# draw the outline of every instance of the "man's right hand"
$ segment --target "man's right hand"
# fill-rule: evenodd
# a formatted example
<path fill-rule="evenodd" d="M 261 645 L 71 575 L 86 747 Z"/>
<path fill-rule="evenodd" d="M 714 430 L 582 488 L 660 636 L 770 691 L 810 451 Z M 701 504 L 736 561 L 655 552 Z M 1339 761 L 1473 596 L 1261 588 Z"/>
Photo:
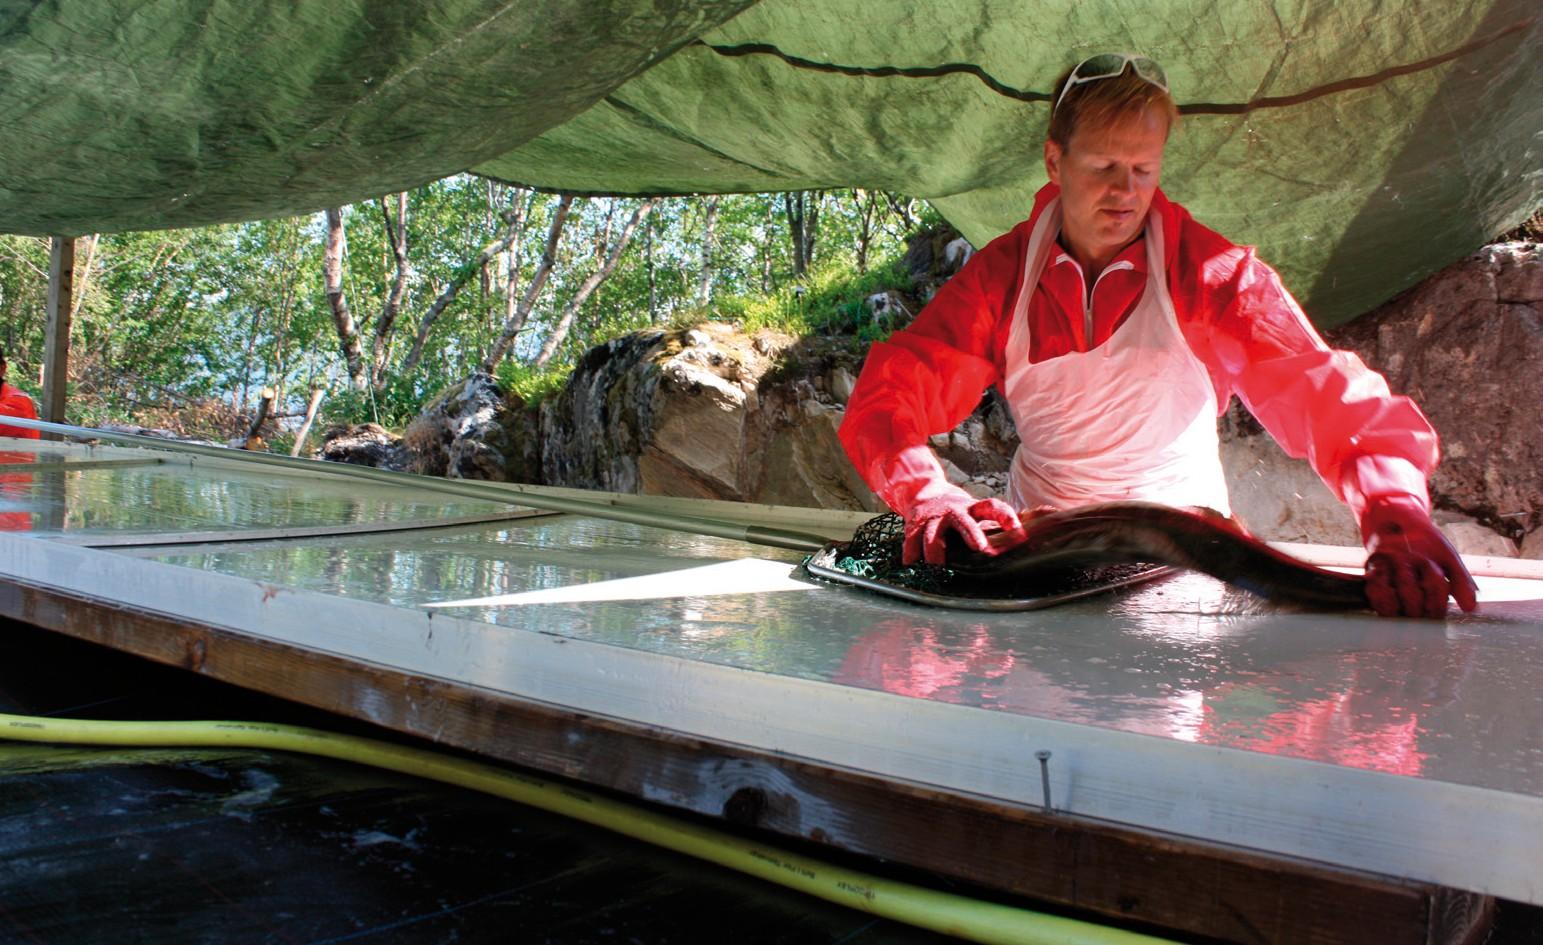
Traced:
<path fill-rule="evenodd" d="M 868 480 L 890 508 L 904 516 L 905 524 L 901 563 L 908 565 L 924 560 L 929 564 L 943 565 L 947 554 L 946 540 L 949 533 L 958 535 L 967 549 L 986 555 L 999 554 L 1023 542 L 1026 536 L 1017 513 L 1008 504 L 996 499 L 977 499 L 949 481 L 935 454 L 924 443 L 903 449 L 871 470 Z M 981 523 L 992 523 L 1002 531 L 993 533 L 990 542 Z"/>
<path fill-rule="evenodd" d="M 969 550 L 988 555 L 1000 554 L 1022 543 L 1026 536 L 1017 513 L 1003 501 L 993 498 L 977 500 L 961 490 L 949 490 L 920 500 L 906 512 L 902 564 L 909 565 L 923 559 L 928 564 L 943 565 L 946 558 L 946 538 L 949 533 L 957 534 Z M 1000 530 L 989 539 L 981 523 L 994 523 Z"/>

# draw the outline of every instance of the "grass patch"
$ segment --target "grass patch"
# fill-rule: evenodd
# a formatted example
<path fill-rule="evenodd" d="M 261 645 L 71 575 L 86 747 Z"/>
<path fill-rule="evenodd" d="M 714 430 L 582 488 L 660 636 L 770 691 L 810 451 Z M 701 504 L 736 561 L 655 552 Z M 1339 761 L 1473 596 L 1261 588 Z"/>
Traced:
<path fill-rule="evenodd" d="M 571 365 L 565 365 L 543 368 L 505 360 L 499 364 L 495 371 L 495 378 L 503 391 L 515 393 L 528 406 L 535 406 L 559 391 L 571 375 L 573 369 Z"/>
<path fill-rule="evenodd" d="M 846 266 L 836 262 L 815 266 L 801 283 L 785 286 L 770 295 L 733 296 L 715 300 L 713 306 L 682 311 L 672 321 L 672 327 L 683 328 L 705 321 L 735 322 L 746 334 L 771 329 L 795 335 L 816 334 L 852 334 L 868 342 L 885 339 L 891 330 L 886 326 L 875 324 L 866 311 L 865 300 L 871 295 L 886 291 L 904 291 L 907 280 L 900 258 L 896 257 L 864 274 L 855 274 Z"/>

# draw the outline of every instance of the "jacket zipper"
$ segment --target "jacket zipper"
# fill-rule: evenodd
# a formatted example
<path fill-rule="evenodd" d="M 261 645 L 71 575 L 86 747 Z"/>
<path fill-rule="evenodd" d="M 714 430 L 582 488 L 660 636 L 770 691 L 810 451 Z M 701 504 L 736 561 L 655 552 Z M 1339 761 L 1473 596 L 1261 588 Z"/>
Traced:
<path fill-rule="evenodd" d="M 1127 260 L 1122 260 L 1105 268 L 1095 280 L 1091 289 L 1086 293 L 1084 310 L 1085 324 L 1084 344 L 1089 351 L 1094 347 L 1092 342 L 1093 330 L 1093 300 L 1098 284 L 1105 276 L 1114 271 L 1131 270 L 1135 268 L 1133 263 Z M 1073 264 L 1077 266 L 1079 276 L 1085 284 L 1085 276 L 1079 264 L 1072 260 Z"/>

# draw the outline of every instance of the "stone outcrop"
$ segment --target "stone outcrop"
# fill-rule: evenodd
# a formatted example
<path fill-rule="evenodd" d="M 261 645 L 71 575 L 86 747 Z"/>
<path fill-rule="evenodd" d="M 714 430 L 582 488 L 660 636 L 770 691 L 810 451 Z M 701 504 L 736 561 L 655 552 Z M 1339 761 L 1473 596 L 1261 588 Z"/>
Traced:
<path fill-rule="evenodd" d="M 564 389 L 542 407 L 543 478 L 548 484 L 586 486 L 615 491 L 839 508 L 874 508 L 875 500 L 844 462 L 835 434 L 843 402 L 834 391 L 849 393 L 857 356 L 841 339 L 795 339 L 766 330 L 750 337 L 718 323 L 682 331 L 645 331 L 626 336 L 588 351 Z"/>
<path fill-rule="evenodd" d="M 374 422 L 349 426 L 334 426 L 325 431 L 319 455 L 324 460 L 402 471 L 407 468 L 409 453 L 402 444 L 402 439 Z"/>
<path fill-rule="evenodd" d="M 1360 541 L 1357 524 L 1347 508 L 1337 499 L 1307 463 L 1288 456 L 1243 406 L 1235 401 L 1221 419 L 1219 429 L 1222 463 L 1227 479 L 1233 514 L 1255 535 L 1272 540 L 1341 545 L 1359 545 Z"/>
<path fill-rule="evenodd" d="M 404 431 L 403 444 L 408 456 L 407 467 L 410 472 L 471 480 L 540 482 L 541 438 L 538 412 L 528 408 L 518 396 L 501 390 L 493 376 L 479 372 L 435 396 Z"/>
<path fill-rule="evenodd" d="M 1488 246 L 1329 337 L 1333 344 L 1353 350 L 1384 373 L 1394 389 L 1414 397 L 1441 434 L 1444 456 L 1431 481 L 1438 507 L 1463 513 L 1516 542 L 1543 526 L 1543 335 L 1543 247 L 1536 243 L 1504 243 Z"/>
<path fill-rule="evenodd" d="M 902 260 L 902 267 L 907 276 L 911 295 L 924 302 L 930 298 L 942 284 L 963 266 L 973 252 L 970 246 L 952 226 L 945 224 L 916 232 L 907 240 L 907 251 Z"/>

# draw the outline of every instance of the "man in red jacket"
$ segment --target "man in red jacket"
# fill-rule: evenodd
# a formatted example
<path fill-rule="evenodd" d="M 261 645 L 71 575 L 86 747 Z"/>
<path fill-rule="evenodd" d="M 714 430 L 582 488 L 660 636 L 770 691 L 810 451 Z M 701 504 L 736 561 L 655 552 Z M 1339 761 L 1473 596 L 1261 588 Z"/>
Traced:
<path fill-rule="evenodd" d="M 1235 393 L 1292 456 L 1304 457 L 1357 517 L 1368 552 L 1368 598 L 1381 615 L 1441 616 L 1451 595 L 1465 611 L 1476 608 L 1476 588 L 1461 560 L 1430 519 L 1426 479 L 1438 458 L 1438 437 L 1420 410 L 1350 353 L 1327 348 L 1270 266 L 1197 222 L 1158 188 L 1165 143 L 1178 114 L 1160 66 L 1144 57 L 1108 53 L 1083 61 L 1058 83 L 1044 154 L 1050 182 L 1036 195 L 1031 217 L 978 252 L 939 292 L 909 328 L 872 347 L 839 431 L 850 457 L 869 485 L 906 520 L 905 559 L 942 563 L 945 533 L 956 532 L 974 550 L 989 551 L 982 521 L 1021 537 L 1019 510 L 1129 499 L 1230 511 L 1216 434 L 1216 418 Z M 1006 396 L 1022 443 L 1012 462 L 1008 502 L 976 499 L 948 481 L 926 440 L 965 419 L 991 384 Z"/>
<path fill-rule="evenodd" d="M 3 352 L 0 352 L 0 416 L 9 416 L 27 419 L 37 419 L 36 409 L 30 396 L 5 382 L 8 366 Z M 0 425 L 0 436 L 27 438 L 40 438 L 39 431 L 6 425 Z"/>

